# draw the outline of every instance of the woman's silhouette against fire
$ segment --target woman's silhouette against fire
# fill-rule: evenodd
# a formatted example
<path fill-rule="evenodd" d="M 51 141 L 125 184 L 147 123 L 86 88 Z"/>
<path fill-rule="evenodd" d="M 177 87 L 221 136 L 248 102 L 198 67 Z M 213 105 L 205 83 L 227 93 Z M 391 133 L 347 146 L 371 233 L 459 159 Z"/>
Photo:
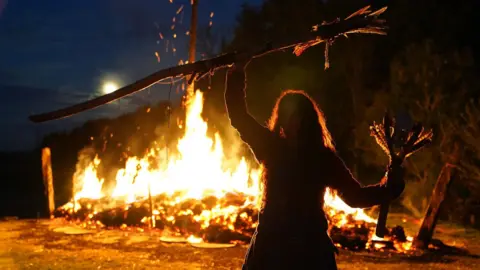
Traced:
<path fill-rule="evenodd" d="M 335 257 L 336 249 L 327 233 L 328 224 L 323 209 L 323 197 L 327 186 L 337 190 L 339 196 L 351 207 L 366 208 L 397 198 L 404 190 L 403 171 L 400 165 L 390 165 L 388 171 L 388 185 L 384 185 L 385 179 L 381 184 L 362 187 L 337 155 L 322 112 L 312 98 L 302 91 L 284 91 L 277 100 L 267 127 L 260 125 L 248 112 L 245 98 L 246 78 L 245 69 L 248 62 L 232 65 L 228 73 L 225 93 L 226 107 L 232 126 L 237 129 L 243 141 L 247 143 L 257 159 L 265 166 L 263 204 L 259 216 L 259 224 L 253 237 L 242 269 L 254 270 L 283 269 L 337 269 Z"/>

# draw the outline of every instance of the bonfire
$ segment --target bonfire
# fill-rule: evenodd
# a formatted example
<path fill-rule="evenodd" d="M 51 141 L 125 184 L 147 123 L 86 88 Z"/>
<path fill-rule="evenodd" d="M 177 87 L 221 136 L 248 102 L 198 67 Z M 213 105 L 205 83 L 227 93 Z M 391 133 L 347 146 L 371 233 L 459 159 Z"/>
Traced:
<path fill-rule="evenodd" d="M 207 135 L 208 125 L 201 115 L 203 108 L 203 96 L 201 91 L 196 91 L 186 102 L 186 118 L 182 126 L 184 134 L 176 143 L 176 149 L 152 148 L 144 157 L 130 157 L 126 162 L 125 167 L 117 171 L 114 187 L 109 189 L 97 175 L 97 168 L 102 162 L 97 156 L 85 164 L 77 164 L 77 170 L 73 177 L 74 185 L 74 194 L 71 201 L 57 209 L 56 215 L 89 227 L 111 227 L 161 230 L 165 235 L 179 237 L 191 242 L 222 243 L 248 243 L 257 225 L 257 217 L 262 199 L 262 166 L 242 156 L 225 155 L 229 149 L 224 149 L 222 139 L 218 133 L 211 137 Z M 363 209 L 351 208 L 337 196 L 334 190 L 327 189 L 325 196 L 325 212 L 330 223 L 329 233 L 335 243 L 339 247 L 352 250 L 383 249 L 385 245 L 372 243 L 377 220 L 364 213 Z M 388 230 L 384 238 L 394 243 L 394 250 L 402 252 L 410 248 L 412 239 L 406 236 L 401 226 Z"/>

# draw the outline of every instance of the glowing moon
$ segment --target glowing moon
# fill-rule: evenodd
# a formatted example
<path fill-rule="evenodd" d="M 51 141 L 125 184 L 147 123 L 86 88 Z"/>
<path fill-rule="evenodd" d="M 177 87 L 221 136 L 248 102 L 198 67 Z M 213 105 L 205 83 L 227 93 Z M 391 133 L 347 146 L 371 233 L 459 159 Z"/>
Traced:
<path fill-rule="evenodd" d="M 108 94 L 113 92 L 117 90 L 119 87 L 113 82 L 106 82 L 103 86 L 102 91 L 104 94 Z"/>

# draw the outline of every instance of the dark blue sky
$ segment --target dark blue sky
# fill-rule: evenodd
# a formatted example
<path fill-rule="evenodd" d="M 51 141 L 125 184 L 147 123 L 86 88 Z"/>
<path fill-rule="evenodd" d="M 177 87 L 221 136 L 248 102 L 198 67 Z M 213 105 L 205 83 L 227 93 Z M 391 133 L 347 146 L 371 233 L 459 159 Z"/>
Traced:
<path fill-rule="evenodd" d="M 166 98 L 165 87 L 157 86 L 149 92 L 145 91 L 131 99 L 111 104 L 95 110 L 66 119 L 38 125 L 30 124 L 27 119 L 29 114 L 48 111 L 76 103 L 100 94 L 102 82 L 108 80 L 115 80 L 121 85 L 134 81 L 159 69 L 177 64 L 180 59 L 187 59 L 186 46 L 190 12 L 190 0 L 145 0 L 140 1 L 126 0 L 93 0 L 71 1 L 49 0 L 0 0 L 0 126 L 4 129 L 0 136 L 0 151 L 23 150 L 32 148 L 41 139 L 42 135 L 52 130 L 67 128 L 80 124 L 87 119 L 106 116 L 113 116 L 135 108 L 134 104 L 139 104 Z M 214 12 L 212 30 L 221 35 L 231 36 L 236 17 L 243 2 L 259 5 L 263 0 L 200 0 L 199 13 L 200 29 L 206 29 L 210 19 L 210 13 Z M 176 16 L 176 12 L 183 5 L 183 13 Z M 175 29 L 171 30 L 174 15 L 176 18 Z M 161 61 L 157 62 L 155 52 L 160 53 Z M 171 53 L 173 45 L 177 50 L 176 54 Z M 163 34 L 164 40 L 159 39 L 159 32 Z M 177 33 L 177 38 L 173 39 L 173 33 Z M 169 52 L 165 51 L 168 44 Z"/>

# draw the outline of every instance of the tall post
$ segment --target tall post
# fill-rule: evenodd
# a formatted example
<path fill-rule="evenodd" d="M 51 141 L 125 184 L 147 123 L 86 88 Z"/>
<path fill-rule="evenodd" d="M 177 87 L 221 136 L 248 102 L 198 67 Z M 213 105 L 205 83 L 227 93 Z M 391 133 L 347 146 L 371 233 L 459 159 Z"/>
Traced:
<path fill-rule="evenodd" d="M 197 33 L 198 11 L 198 4 L 199 0 L 191 0 L 192 6 L 192 10 L 190 28 L 189 52 L 189 57 L 188 59 L 189 63 L 194 63 L 196 59 L 196 51 Z M 187 98 L 190 98 L 191 95 L 193 95 L 195 89 L 193 81 L 192 84 L 187 86 Z M 190 80 L 190 76 L 187 76 L 187 81 Z"/>
<path fill-rule="evenodd" d="M 49 217 L 53 219 L 55 207 L 54 196 L 53 177 L 51 163 L 51 152 L 50 148 L 46 147 L 42 149 L 42 171 L 45 190 L 45 193 L 47 197 L 48 205 Z"/>

